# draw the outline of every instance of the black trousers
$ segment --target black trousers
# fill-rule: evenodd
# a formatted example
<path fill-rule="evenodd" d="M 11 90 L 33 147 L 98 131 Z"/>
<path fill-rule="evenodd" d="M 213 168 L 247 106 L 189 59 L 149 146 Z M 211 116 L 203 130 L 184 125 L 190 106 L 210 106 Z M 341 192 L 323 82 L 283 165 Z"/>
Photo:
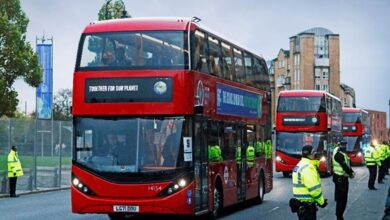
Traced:
<path fill-rule="evenodd" d="M 376 176 L 377 174 L 377 166 L 375 165 L 373 166 L 367 166 L 367 167 L 369 171 L 369 175 L 368 188 L 374 188 Z"/>
<path fill-rule="evenodd" d="M 386 168 L 385 169 L 385 174 L 388 175 L 389 174 L 390 162 L 390 158 L 389 157 L 385 159 Z"/>
<path fill-rule="evenodd" d="M 338 220 L 343 220 L 343 214 L 346 208 L 348 197 L 349 184 L 348 177 L 344 176 L 340 176 L 335 174 L 333 176 L 333 181 L 335 184 L 335 191 L 336 211 L 336 216 Z"/>
<path fill-rule="evenodd" d="M 383 181 L 383 180 L 385 176 L 385 172 L 386 166 L 384 161 L 380 161 L 383 163 L 381 164 L 383 165 L 379 166 L 378 177 L 378 183 Z"/>
<path fill-rule="evenodd" d="M 16 191 L 16 189 L 17 177 L 9 177 L 9 188 L 10 196 L 14 196 Z"/>
<path fill-rule="evenodd" d="M 317 208 L 315 204 L 313 203 L 304 203 L 299 209 L 297 213 L 298 217 L 299 220 L 316 220 L 317 218 L 316 219 Z"/>

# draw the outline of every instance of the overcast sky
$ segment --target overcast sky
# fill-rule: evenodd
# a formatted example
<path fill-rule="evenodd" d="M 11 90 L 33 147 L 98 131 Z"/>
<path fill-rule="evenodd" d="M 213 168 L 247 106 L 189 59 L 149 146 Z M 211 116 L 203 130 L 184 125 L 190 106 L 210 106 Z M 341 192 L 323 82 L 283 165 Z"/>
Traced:
<path fill-rule="evenodd" d="M 390 60 L 389 56 L 390 48 L 390 0 L 332 0 L 324 1 L 302 0 L 240 0 L 198 0 L 194 1 L 176 0 L 123 0 L 129 13 L 134 17 L 166 16 L 173 17 L 189 17 L 196 16 L 202 19 L 202 23 L 252 51 L 262 55 L 267 60 L 275 58 L 280 48 L 289 50 L 289 37 L 313 27 L 324 27 L 340 35 L 340 56 L 341 82 L 355 88 L 357 107 L 389 112 L 390 88 Z M 78 43 L 82 30 L 88 23 L 97 19 L 97 13 L 105 0 L 71 0 L 63 1 L 41 0 L 21 0 L 21 5 L 30 20 L 27 37 L 35 49 L 35 37 L 45 35 L 54 38 L 54 93 L 60 89 L 72 87 L 73 73 Z M 27 100 L 28 112 L 35 110 L 35 89 L 20 81 L 14 86 L 19 93 L 20 109 L 24 111 L 24 104 Z"/>

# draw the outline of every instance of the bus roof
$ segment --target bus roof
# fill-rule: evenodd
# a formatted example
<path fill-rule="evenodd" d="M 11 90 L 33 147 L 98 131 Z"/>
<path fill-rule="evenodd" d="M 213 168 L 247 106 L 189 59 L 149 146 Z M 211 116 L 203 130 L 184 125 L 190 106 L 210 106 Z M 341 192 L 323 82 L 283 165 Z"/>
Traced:
<path fill-rule="evenodd" d="M 285 97 L 290 96 L 322 96 L 326 95 L 331 97 L 340 101 L 341 100 L 337 97 L 325 91 L 315 90 L 289 90 L 285 91 L 281 91 L 279 94 L 279 96 Z"/>
<path fill-rule="evenodd" d="M 151 17 L 149 18 L 133 18 L 115 19 L 100 21 L 96 21 L 92 22 L 85 28 L 83 33 L 111 32 L 121 31 L 144 30 L 186 30 L 188 22 L 191 20 L 187 18 L 159 17 Z"/>
<path fill-rule="evenodd" d="M 362 112 L 366 113 L 368 112 L 363 109 L 359 108 L 351 108 L 343 107 L 342 110 L 343 112 L 350 113 L 358 113 Z"/>

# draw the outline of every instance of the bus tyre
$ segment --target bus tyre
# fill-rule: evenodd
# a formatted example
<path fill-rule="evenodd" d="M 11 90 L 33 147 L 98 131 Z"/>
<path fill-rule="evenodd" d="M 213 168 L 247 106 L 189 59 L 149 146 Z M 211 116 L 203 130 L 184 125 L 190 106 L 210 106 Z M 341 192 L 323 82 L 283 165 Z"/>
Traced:
<path fill-rule="evenodd" d="M 110 219 L 111 220 L 120 220 L 125 219 L 126 215 L 125 217 L 125 214 L 113 213 L 112 213 L 108 214 L 108 215 Z"/>
<path fill-rule="evenodd" d="M 290 172 L 284 171 L 283 172 L 283 177 L 287 178 L 290 177 Z"/>
<path fill-rule="evenodd" d="M 214 189 L 213 198 L 213 208 L 211 214 L 211 219 L 215 219 L 219 216 L 220 216 L 222 211 L 223 205 L 223 200 L 221 191 L 219 187 L 217 185 Z"/>
<path fill-rule="evenodd" d="M 265 187 L 264 182 L 264 176 L 263 172 L 260 172 L 258 184 L 258 192 L 257 203 L 260 204 L 263 202 L 264 198 L 264 191 Z"/>

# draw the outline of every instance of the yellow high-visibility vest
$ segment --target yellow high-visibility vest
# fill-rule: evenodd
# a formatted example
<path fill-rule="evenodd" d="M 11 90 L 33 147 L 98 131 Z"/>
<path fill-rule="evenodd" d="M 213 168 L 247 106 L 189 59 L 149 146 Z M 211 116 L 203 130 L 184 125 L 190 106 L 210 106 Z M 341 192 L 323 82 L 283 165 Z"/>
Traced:
<path fill-rule="evenodd" d="M 292 178 L 293 186 L 293 196 L 297 199 L 302 202 L 311 202 L 316 203 L 320 205 L 324 204 L 324 198 L 322 192 L 321 184 L 321 180 L 318 172 L 315 166 L 315 162 L 307 158 L 302 158 L 298 164 L 297 164 L 293 170 Z"/>
<path fill-rule="evenodd" d="M 8 156 L 7 164 L 8 166 L 8 177 L 16 177 L 23 176 L 23 173 L 22 166 L 19 159 L 17 152 L 13 150 L 11 150 Z"/>
<path fill-rule="evenodd" d="M 350 163 L 349 158 L 344 152 L 340 151 L 339 152 L 339 147 L 336 147 L 333 152 L 332 160 L 333 164 L 333 170 L 336 175 L 343 176 L 349 176 L 344 170 L 340 164 L 335 160 L 335 156 L 337 153 L 338 151 L 341 155 L 342 154 L 344 160 L 348 167 L 350 168 Z"/>

